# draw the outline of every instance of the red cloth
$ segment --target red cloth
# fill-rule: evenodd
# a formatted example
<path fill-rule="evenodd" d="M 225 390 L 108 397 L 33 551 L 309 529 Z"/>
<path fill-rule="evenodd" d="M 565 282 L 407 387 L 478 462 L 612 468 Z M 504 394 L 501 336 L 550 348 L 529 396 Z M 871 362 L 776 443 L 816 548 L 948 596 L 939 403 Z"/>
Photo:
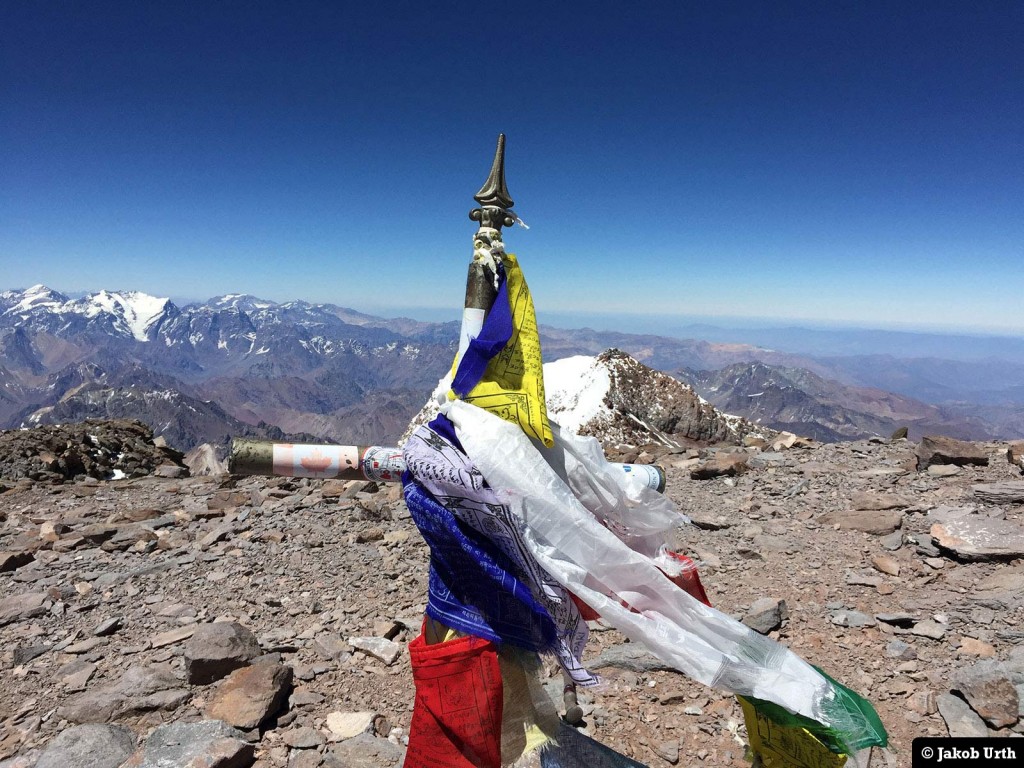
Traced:
<path fill-rule="evenodd" d="M 694 598 L 710 607 L 710 602 L 699 578 L 696 565 L 692 559 L 684 555 L 669 551 L 668 555 L 682 564 L 682 569 L 679 575 L 667 578 Z M 598 613 L 574 594 L 570 593 L 571 598 L 578 608 L 583 619 L 587 621 L 597 620 L 601 617 Z M 629 608 L 623 601 L 622 606 Z"/>
<path fill-rule="evenodd" d="M 407 753 L 403 768 L 501 768 L 502 683 L 496 648 L 492 642 L 480 638 L 468 636 L 428 646 L 422 633 L 408 645 L 416 692 Z"/>

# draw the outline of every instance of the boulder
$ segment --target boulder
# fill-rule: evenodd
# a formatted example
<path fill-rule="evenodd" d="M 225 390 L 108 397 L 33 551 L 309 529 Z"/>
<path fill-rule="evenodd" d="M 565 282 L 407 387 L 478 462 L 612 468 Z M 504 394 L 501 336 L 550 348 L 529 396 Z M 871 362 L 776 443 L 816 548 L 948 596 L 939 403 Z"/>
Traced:
<path fill-rule="evenodd" d="M 231 673 L 221 685 L 207 707 L 207 715 L 243 730 L 251 730 L 278 712 L 287 701 L 292 681 L 293 673 L 291 666 L 277 664 L 259 664 L 239 669 Z"/>
<path fill-rule="evenodd" d="M 235 622 L 218 622 L 199 625 L 195 632 L 185 645 L 184 656 L 187 679 L 191 685 L 206 685 L 222 678 L 234 670 L 244 666 L 252 659 L 260 654 L 260 647 L 254 634 L 242 625 Z"/>
<path fill-rule="evenodd" d="M 135 750 L 136 740 L 132 731 L 121 726 L 93 724 L 69 727 L 49 741 L 34 768 L 118 768 Z"/>
<path fill-rule="evenodd" d="M 917 466 L 918 471 L 922 471 L 934 464 L 952 464 L 960 466 L 970 465 L 987 466 L 989 461 L 988 452 L 983 448 L 973 443 L 958 440 L 943 436 L 926 436 L 921 439 L 916 452 Z"/>
<path fill-rule="evenodd" d="M 143 749 L 139 750 L 124 764 L 123 768 L 244 768 L 253 764 L 255 750 L 254 745 L 247 743 L 242 733 L 223 722 L 207 720 L 193 723 L 176 723 L 158 727 L 149 736 Z"/>

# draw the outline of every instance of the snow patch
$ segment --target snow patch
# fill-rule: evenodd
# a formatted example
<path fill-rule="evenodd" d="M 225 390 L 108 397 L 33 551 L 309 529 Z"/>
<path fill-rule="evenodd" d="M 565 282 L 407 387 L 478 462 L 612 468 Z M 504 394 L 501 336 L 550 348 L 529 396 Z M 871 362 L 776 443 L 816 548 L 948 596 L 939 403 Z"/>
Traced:
<path fill-rule="evenodd" d="M 546 401 L 550 418 L 562 426 L 575 432 L 597 416 L 612 416 L 612 411 L 603 402 L 611 386 L 611 380 L 608 368 L 598 362 L 595 356 L 574 356 L 547 363 L 543 365 Z"/>

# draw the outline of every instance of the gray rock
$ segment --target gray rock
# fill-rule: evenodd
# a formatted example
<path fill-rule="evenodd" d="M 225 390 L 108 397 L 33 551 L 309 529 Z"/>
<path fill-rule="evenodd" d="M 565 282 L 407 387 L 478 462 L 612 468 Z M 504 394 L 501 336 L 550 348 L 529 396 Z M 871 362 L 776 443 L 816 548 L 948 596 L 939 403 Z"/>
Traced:
<path fill-rule="evenodd" d="M 997 483 L 976 484 L 972 486 L 972 490 L 977 498 L 981 501 L 988 504 L 1006 504 L 1015 505 L 1024 504 L 1024 481 L 1005 481 Z"/>
<path fill-rule="evenodd" d="M 93 629 L 92 634 L 98 637 L 103 637 L 114 634 L 117 630 L 121 628 L 124 620 L 120 617 L 113 617 L 102 621 Z"/>
<path fill-rule="evenodd" d="M 876 619 L 884 623 L 906 628 L 912 627 L 915 623 L 915 619 L 912 615 L 904 613 L 879 613 L 874 615 Z"/>
<path fill-rule="evenodd" d="M 220 679 L 259 655 L 260 651 L 259 645 L 254 634 L 242 625 L 235 622 L 218 622 L 199 625 L 195 632 L 185 645 L 184 656 L 187 680 L 192 685 L 205 685 Z"/>
<path fill-rule="evenodd" d="M 34 768 L 117 768 L 135 751 L 136 741 L 134 734 L 128 729 L 121 726 L 93 724 L 72 726 L 53 738 L 46 746 Z"/>
<path fill-rule="evenodd" d="M 989 737 L 989 732 L 984 722 L 963 699 L 949 693 L 938 696 L 936 704 L 939 712 L 947 727 L 950 737 Z"/>
<path fill-rule="evenodd" d="M 10 572 L 30 563 L 34 560 L 34 554 L 30 551 L 0 551 L 0 572 Z"/>
<path fill-rule="evenodd" d="M 902 512 L 898 510 L 847 510 L 830 512 L 818 518 L 818 522 L 825 524 L 838 524 L 841 529 L 855 530 L 878 535 L 890 534 L 902 526 Z"/>
<path fill-rule="evenodd" d="M 156 728 L 147 739 L 144 748 L 133 755 L 122 768 L 243 768 L 252 764 L 256 748 L 245 741 L 244 734 L 221 721 L 208 720 L 192 723 L 176 723 Z"/>
<path fill-rule="evenodd" d="M 1015 687 L 1006 671 L 1000 663 L 992 661 L 982 661 L 967 669 L 959 671 L 953 678 L 952 689 L 961 692 L 974 711 L 995 728 L 1000 728 L 1014 724 L 1019 716 L 1019 698 Z"/>
<path fill-rule="evenodd" d="M 319 754 L 316 750 L 294 750 L 289 754 L 288 763 L 288 768 L 319 768 L 323 763 L 323 756 Z"/>
<path fill-rule="evenodd" d="M 896 551 L 901 548 L 903 541 L 903 533 L 898 531 L 882 536 L 879 540 L 880 544 L 888 551 Z"/>
<path fill-rule="evenodd" d="M 1004 610 L 1020 603 L 1024 592 L 1024 567 L 1004 567 L 978 581 L 974 588 L 972 597 L 976 602 L 985 607 L 995 610 Z"/>
<path fill-rule="evenodd" d="M 784 619 L 788 617 L 788 608 L 784 600 L 772 598 L 762 598 L 755 601 L 750 607 L 747 613 L 742 619 L 742 623 L 750 627 L 761 634 L 766 634 L 781 626 Z"/>
<path fill-rule="evenodd" d="M 943 436 L 926 436 L 921 439 L 915 454 L 917 459 L 917 468 L 919 472 L 934 464 L 954 464 L 959 466 L 970 465 L 987 466 L 989 461 L 988 455 L 985 449 L 975 444 Z"/>
<path fill-rule="evenodd" d="M 168 667 L 160 666 L 148 667 L 134 666 L 129 668 L 119 680 L 105 687 L 92 691 L 87 691 L 71 697 L 57 710 L 60 717 L 76 723 L 103 723 L 122 716 L 161 709 L 174 709 L 190 697 L 190 691 L 177 687 L 181 684 Z"/>
<path fill-rule="evenodd" d="M 24 594 L 14 595 L 0 599 L 0 627 L 17 621 L 42 615 L 47 612 L 44 606 L 48 596 L 44 593 L 26 593 Z"/>
<path fill-rule="evenodd" d="M 974 515 L 932 525 L 930 533 L 936 545 L 942 549 L 953 552 L 958 558 L 965 560 L 1012 559 L 1024 556 L 1024 527 L 1015 522 Z"/>
<path fill-rule="evenodd" d="M 877 622 L 870 616 L 861 612 L 846 609 L 835 612 L 831 617 L 831 623 L 839 626 L 855 628 L 875 626 Z"/>
<path fill-rule="evenodd" d="M 311 727 L 300 727 L 285 731 L 282 735 L 282 740 L 290 747 L 294 749 L 313 749 L 323 744 L 324 740 L 317 730 Z"/>
<path fill-rule="evenodd" d="M 14 663 L 17 667 L 23 665 L 51 650 L 54 646 L 40 645 L 21 647 L 14 650 L 13 657 Z"/>
<path fill-rule="evenodd" d="M 679 742 L 675 740 L 656 743 L 652 747 L 653 751 L 661 758 L 673 766 L 679 763 Z"/>
<path fill-rule="evenodd" d="M 361 651 L 381 661 L 388 666 L 394 664 L 402 652 L 402 646 L 390 640 L 377 637 L 349 637 L 348 642 L 353 648 Z"/>
<path fill-rule="evenodd" d="M 338 634 L 334 632 L 323 632 L 316 635 L 313 645 L 314 649 L 322 656 L 326 659 L 338 661 L 348 656 L 351 652 L 351 648 L 347 642 Z"/>
<path fill-rule="evenodd" d="M 609 667 L 629 670 L 638 673 L 642 673 L 655 670 L 672 670 L 673 668 L 655 657 L 642 646 L 634 643 L 626 643 L 607 648 L 595 659 L 587 664 L 588 668 L 595 670 Z"/>
<path fill-rule="evenodd" d="M 383 766 L 398 766 L 404 760 L 406 751 L 404 748 L 392 743 L 386 739 L 378 738 L 366 732 L 333 746 L 325 755 L 324 765 L 330 768 L 379 768 Z"/>
<path fill-rule="evenodd" d="M 916 623 L 910 630 L 912 634 L 936 640 L 942 639 L 945 635 L 946 629 L 943 625 L 930 620 L 926 620 Z"/>

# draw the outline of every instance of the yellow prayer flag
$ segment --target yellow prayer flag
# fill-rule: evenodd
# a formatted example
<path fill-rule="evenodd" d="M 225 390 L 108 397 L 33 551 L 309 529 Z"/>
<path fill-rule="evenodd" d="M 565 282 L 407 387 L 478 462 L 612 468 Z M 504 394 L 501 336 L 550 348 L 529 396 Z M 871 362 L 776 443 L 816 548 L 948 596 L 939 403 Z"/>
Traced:
<path fill-rule="evenodd" d="M 553 438 L 546 410 L 541 350 L 532 296 L 514 254 L 500 254 L 505 271 L 513 326 L 511 338 L 498 355 L 491 359 L 481 380 L 463 399 L 517 425 L 529 436 L 540 439 L 547 448 L 553 446 Z M 449 390 L 448 399 L 453 401 L 457 396 Z M 451 371 L 453 378 L 458 360 L 455 360 Z"/>

